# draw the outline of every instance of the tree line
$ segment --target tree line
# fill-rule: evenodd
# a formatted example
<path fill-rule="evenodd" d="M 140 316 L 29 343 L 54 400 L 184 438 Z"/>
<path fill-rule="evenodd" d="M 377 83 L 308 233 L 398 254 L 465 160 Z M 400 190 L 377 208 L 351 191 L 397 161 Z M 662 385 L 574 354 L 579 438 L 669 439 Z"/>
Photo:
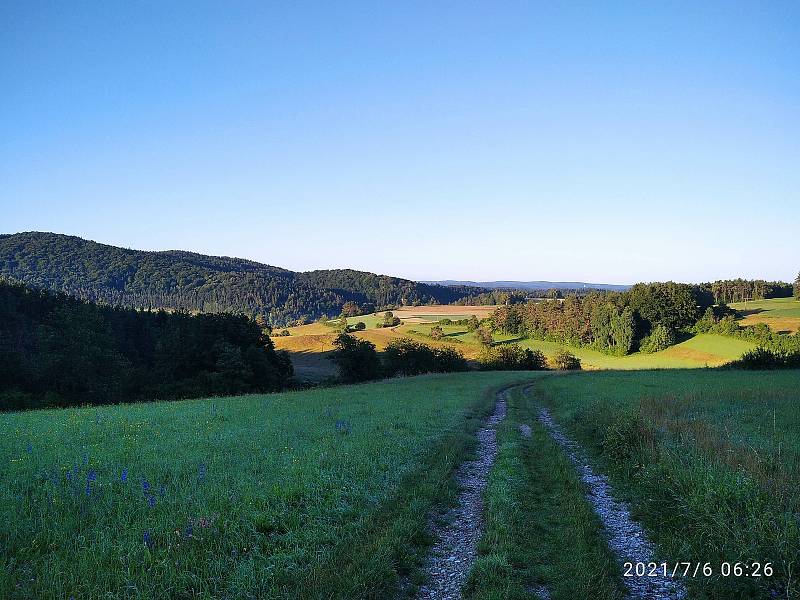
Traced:
<path fill-rule="evenodd" d="M 492 317 L 493 328 L 504 332 L 530 338 L 548 340 L 574 346 L 586 346 L 614 355 L 625 355 L 637 350 L 655 352 L 673 344 L 679 333 L 691 327 L 714 302 L 711 292 L 700 286 L 668 282 L 648 284 L 637 284 L 625 292 L 592 292 L 583 296 L 569 296 L 562 300 L 545 300 L 498 307 Z"/>
<path fill-rule="evenodd" d="M 168 399 L 281 390 L 289 384 L 293 373 L 288 354 L 275 350 L 265 330 L 244 315 L 152 312 L 96 305 L 64 294 L 55 294 L 0 279 L 0 409 L 8 410 L 157 399 Z"/>
<path fill-rule="evenodd" d="M 715 304 L 741 302 L 747 300 L 761 300 L 774 298 L 791 297 L 793 293 L 793 286 L 789 283 L 777 281 L 753 280 L 738 279 L 720 280 L 714 282 L 701 284 L 706 289 L 712 293 Z"/>

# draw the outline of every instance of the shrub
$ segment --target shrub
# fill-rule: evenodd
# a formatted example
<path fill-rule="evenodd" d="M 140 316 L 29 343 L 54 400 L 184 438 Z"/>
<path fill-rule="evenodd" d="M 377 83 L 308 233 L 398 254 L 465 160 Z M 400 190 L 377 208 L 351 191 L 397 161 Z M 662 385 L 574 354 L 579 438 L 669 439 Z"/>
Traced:
<path fill-rule="evenodd" d="M 384 316 L 383 327 L 393 327 L 401 324 L 401 320 L 399 317 L 395 317 L 391 311 L 385 311 Z"/>
<path fill-rule="evenodd" d="M 381 364 L 373 343 L 365 340 L 360 340 L 349 334 L 341 333 L 334 342 L 334 349 L 331 359 L 339 369 L 341 379 L 346 382 L 360 382 L 379 378 L 382 374 Z"/>
<path fill-rule="evenodd" d="M 493 342 L 493 337 L 491 332 L 488 328 L 481 326 L 475 330 L 475 336 L 480 344 L 484 346 L 490 346 Z"/>
<path fill-rule="evenodd" d="M 581 363 L 580 359 L 564 349 L 560 349 L 551 359 L 552 368 L 559 370 L 581 370 Z"/>
<path fill-rule="evenodd" d="M 542 352 L 522 348 L 516 344 L 504 344 L 494 348 L 486 348 L 480 357 L 481 367 L 485 370 L 542 370 L 546 368 L 546 359 Z"/>
<path fill-rule="evenodd" d="M 390 343 L 385 350 L 383 355 L 385 372 L 388 376 L 401 375 L 409 376 L 432 372 L 464 371 L 468 368 L 466 361 L 461 353 L 451 348 L 435 349 L 407 338 L 401 338 Z"/>
<path fill-rule="evenodd" d="M 435 324 L 430 331 L 430 337 L 435 340 L 441 340 L 444 336 L 444 332 L 441 326 Z"/>
<path fill-rule="evenodd" d="M 366 326 L 364 322 L 358 321 L 352 328 L 356 331 L 361 331 L 366 329 Z"/>
<path fill-rule="evenodd" d="M 669 347 L 675 344 L 676 341 L 674 332 L 664 325 L 656 325 L 650 334 L 641 340 L 640 345 L 640 351 L 644 353 L 652 353 L 664 350 Z"/>
<path fill-rule="evenodd" d="M 794 352 L 790 353 L 771 350 L 763 347 L 758 347 L 743 354 L 740 359 L 730 364 L 729 367 L 752 370 L 761 370 L 787 368 L 797 368 L 800 364 L 800 352 Z"/>

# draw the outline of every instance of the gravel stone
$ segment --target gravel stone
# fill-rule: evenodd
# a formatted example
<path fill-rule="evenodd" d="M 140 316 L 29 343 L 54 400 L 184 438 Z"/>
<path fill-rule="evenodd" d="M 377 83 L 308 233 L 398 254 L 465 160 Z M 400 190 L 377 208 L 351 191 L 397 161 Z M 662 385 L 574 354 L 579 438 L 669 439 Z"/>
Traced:
<path fill-rule="evenodd" d="M 425 563 L 426 582 L 416 593 L 417 600 L 458 600 L 462 598 L 461 592 L 477 554 L 477 545 L 481 535 L 484 502 L 483 497 L 488 475 L 497 455 L 496 426 L 507 416 L 506 391 L 497 395 L 494 411 L 477 434 L 478 441 L 477 460 L 463 462 L 456 471 L 456 479 L 461 488 L 457 506 L 447 513 L 442 524 L 433 526 L 433 534 L 438 539 Z"/>
<path fill-rule="evenodd" d="M 654 562 L 654 548 L 640 524 L 632 519 L 627 504 L 614 498 L 612 488 L 606 476 L 593 471 L 580 447 L 562 432 L 548 411 L 543 408 L 539 411 L 539 420 L 547 429 L 551 437 L 563 450 L 575 466 L 581 478 L 588 488 L 586 496 L 601 519 L 608 538 L 608 544 L 620 563 L 629 562 Z M 645 576 L 624 577 L 628 598 L 639 600 L 683 600 L 686 596 L 686 590 L 681 579 L 659 576 L 651 577 Z"/>

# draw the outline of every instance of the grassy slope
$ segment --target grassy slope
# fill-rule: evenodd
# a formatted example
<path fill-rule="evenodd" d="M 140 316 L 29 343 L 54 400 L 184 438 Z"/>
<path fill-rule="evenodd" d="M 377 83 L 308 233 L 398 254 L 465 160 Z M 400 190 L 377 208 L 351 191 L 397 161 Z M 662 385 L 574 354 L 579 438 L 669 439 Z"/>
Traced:
<path fill-rule="evenodd" d="M 709 561 L 717 565 L 723 561 L 773 561 L 776 574 L 773 580 L 717 577 L 690 581 L 691 591 L 699 598 L 760 598 L 773 591 L 783 599 L 799 594 L 796 562 L 800 552 L 800 497 L 796 494 L 800 481 L 800 372 L 693 371 L 608 372 L 544 378 L 536 387 L 535 398 L 545 403 L 568 431 L 582 443 L 632 503 L 636 515 L 651 530 L 664 555 L 675 561 Z"/>
<path fill-rule="evenodd" d="M 383 597 L 414 564 L 416 550 L 425 540 L 425 516 L 434 504 L 453 493 L 450 472 L 464 457 L 479 419 L 492 405 L 488 390 L 524 376 L 511 373 L 465 373 L 273 395 L 34 412 L 1 415 L 0 464 L 0 598 L 99 597 L 102 591 L 145 597 L 245 597 L 250 594 L 274 597 Z M 143 533 L 150 534 L 154 547 L 147 549 Z"/>
<path fill-rule="evenodd" d="M 738 358 L 745 352 L 753 348 L 754 344 L 743 340 L 712 334 L 702 334 L 691 338 L 664 351 L 652 354 L 637 353 L 622 357 L 612 356 L 587 348 L 566 348 L 580 358 L 585 369 L 661 369 L 710 367 L 722 365 Z M 297 374 L 300 378 L 319 380 L 336 376 L 336 370 L 327 357 L 337 333 L 333 328 L 316 323 L 290 329 L 291 337 L 273 337 L 277 348 L 290 351 Z M 474 334 L 457 325 L 442 326 L 445 336 L 443 342 L 435 342 L 428 335 L 433 324 L 409 323 L 390 329 L 374 328 L 380 316 L 369 315 L 349 319 L 350 323 L 364 321 L 368 329 L 355 335 L 373 342 L 380 351 L 392 340 L 402 337 L 409 337 L 434 346 L 448 345 L 459 350 L 469 359 L 476 359 L 481 351 Z M 546 355 L 551 355 L 564 346 L 558 343 L 539 340 L 521 340 L 509 335 L 495 335 L 495 342 L 518 342 L 525 347 L 542 350 Z M 420 307 L 419 314 L 426 314 L 431 308 Z"/>
<path fill-rule="evenodd" d="M 770 326 L 774 331 L 794 333 L 800 330 L 800 303 L 793 298 L 779 298 L 765 300 L 731 304 L 730 306 L 745 315 L 740 324 L 745 325 L 752 325 L 763 322 Z"/>
<path fill-rule="evenodd" d="M 584 495 L 585 489 L 572 464 L 537 421 L 535 412 L 518 387 L 509 394 L 508 417 L 498 429 L 498 456 L 489 478 L 486 494 L 486 524 L 479 548 L 479 557 L 471 575 L 467 597 L 476 600 L 533 598 L 529 592 L 534 586 L 545 585 L 554 600 L 572 600 L 576 598 L 617 599 L 622 597 L 621 572 L 601 533 L 600 522 Z M 532 427 L 532 437 L 524 438 L 518 430 L 519 423 Z"/>

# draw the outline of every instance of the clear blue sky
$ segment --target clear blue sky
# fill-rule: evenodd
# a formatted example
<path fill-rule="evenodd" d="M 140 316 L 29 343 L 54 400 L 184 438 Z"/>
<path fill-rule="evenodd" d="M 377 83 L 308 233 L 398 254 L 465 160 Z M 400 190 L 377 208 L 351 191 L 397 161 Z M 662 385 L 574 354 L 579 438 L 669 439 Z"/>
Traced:
<path fill-rule="evenodd" d="M 355 3 L 49 2 L 5 0 L 0 7 L 0 231 L 50 230 L 140 249 L 184 249 L 250 258 L 294 269 L 351 267 L 415 278 L 590 280 L 608 282 L 669 279 L 693 281 L 737 275 L 793 279 L 800 265 L 800 2 L 569 2 L 369 2 Z"/>

